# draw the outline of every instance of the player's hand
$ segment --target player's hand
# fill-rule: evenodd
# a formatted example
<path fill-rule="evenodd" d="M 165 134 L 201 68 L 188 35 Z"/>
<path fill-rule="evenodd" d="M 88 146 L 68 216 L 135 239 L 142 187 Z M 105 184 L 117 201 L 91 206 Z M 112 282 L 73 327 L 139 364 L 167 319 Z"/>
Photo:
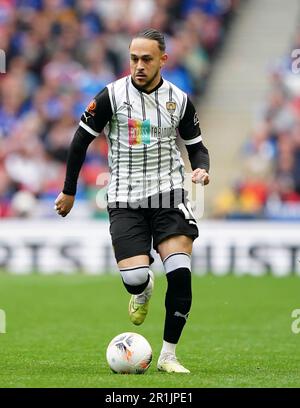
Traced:
<path fill-rule="evenodd" d="M 73 206 L 75 198 L 74 196 L 68 195 L 61 192 L 56 199 L 54 208 L 58 215 L 60 215 L 63 217 L 65 217 L 71 210 Z"/>
<path fill-rule="evenodd" d="M 203 185 L 207 185 L 209 182 L 210 181 L 209 176 L 205 169 L 202 169 L 198 168 L 194 170 L 192 174 L 192 180 L 195 184 L 200 183 Z"/>

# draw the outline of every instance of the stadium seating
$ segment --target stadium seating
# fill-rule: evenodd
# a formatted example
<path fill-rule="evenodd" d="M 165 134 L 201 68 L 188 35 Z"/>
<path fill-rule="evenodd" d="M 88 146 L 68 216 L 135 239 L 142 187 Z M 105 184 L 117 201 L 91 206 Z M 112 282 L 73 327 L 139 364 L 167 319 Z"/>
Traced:
<path fill-rule="evenodd" d="M 274 62 L 268 74 L 270 85 L 269 92 L 263 104 L 258 110 L 253 126 L 253 130 L 241 153 L 244 165 L 243 176 L 237 180 L 232 188 L 224 191 L 218 195 L 215 204 L 215 216 L 220 218 L 235 219 L 262 219 L 285 220 L 300 220 L 300 74 L 295 71 L 299 65 L 293 56 L 291 51 L 300 49 L 300 31 L 298 27 L 290 48 L 284 56 Z"/>

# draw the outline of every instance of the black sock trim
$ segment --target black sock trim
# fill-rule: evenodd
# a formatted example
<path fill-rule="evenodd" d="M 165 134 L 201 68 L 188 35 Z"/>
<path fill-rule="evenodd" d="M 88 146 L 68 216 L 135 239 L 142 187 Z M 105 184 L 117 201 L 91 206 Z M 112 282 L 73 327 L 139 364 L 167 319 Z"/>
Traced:
<path fill-rule="evenodd" d="M 124 271 L 135 270 L 140 269 L 149 268 L 149 265 L 140 265 L 142 266 L 132 267 L 124 268 L 120 268 L 120 272 Z"/>
<path fill-rule="evenodd" d="M 144 284 L 138 285 L 130 285 L 125 283 L 123 279 L 123 283 L 126 289 L 129 293 L 134 295 L 141 294 L 146 288 L 149 282 L 150 278 L 149 272 L 148 275 L 147 279 Z"/>

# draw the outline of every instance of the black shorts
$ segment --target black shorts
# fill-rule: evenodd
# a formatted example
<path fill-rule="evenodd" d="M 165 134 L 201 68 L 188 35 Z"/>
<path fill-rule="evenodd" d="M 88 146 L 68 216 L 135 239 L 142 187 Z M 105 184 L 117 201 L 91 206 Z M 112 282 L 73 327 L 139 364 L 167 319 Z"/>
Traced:
<path fill-rule="evenodd" d="M 162 206 L 162 195 L 159 196 L 159 205 L 154 204 L 157 208 L 152 207 L 148 198 L 148 205 L 142 204 L 136 208 L 132 208 L 128 204 L 120 203 L 109 204 L 108 209 L 110 224 L 110 232 L 115 255 L 117 262 L 127 258 L 139 255 L 148 255 L 152 264 L 153 258 L 151 255 L 151 245 L 153 239 L 153 248 L 157 250 L 158 245 L 167 238 L 177 235 L 184 235 L 190 237 L 194 240 L 198 237 L 198 230 L 196 222 L 192 214 L 188 209 L 187 193 L 183 190 L 176 190 L 181 192 L 179 201 L 177 193 L 174 201 L 174 194 L 172 193 L 169 207 Z"/>

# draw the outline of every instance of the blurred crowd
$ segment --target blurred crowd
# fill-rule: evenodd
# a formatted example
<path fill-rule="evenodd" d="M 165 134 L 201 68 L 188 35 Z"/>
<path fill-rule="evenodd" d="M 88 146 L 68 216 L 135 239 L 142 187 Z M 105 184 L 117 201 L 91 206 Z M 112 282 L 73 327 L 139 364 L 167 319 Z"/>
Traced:
<path fill-rule="evenodd" d="M 222 218 L 239 219 L 257 219 L 300 220 L 300 27 L 294 37 L 290 50 L 281 58 L 272 65 L 268 74 L 270 81 L 270 89 L 265 101 L 258 111 L 254 123 L 253 130 L 244 147 L 242 153 L 244 166 L 242 179 L 238 180 L 233 188 L 223 192 L 217 199 L 215 215 Z"/>
<path fill-rule="evenodd" d="M 53 201 L 63 186 L 68 146 L 78 125 L 80 116 L 92 98 L 108 83 L 129 73 L 128 47 L 132 36 L 137 32 L 148 27 L 153 27 L 165 33 L 169 58 L 168 65 L 163 73 L 164 77 L 179 86 L 193 98 L 203 92 L 216 52 L 222 43 L 227 26 L 238 4 L 238 0 L 38 0 L 0 0 L 0 49 L 6 54 L 6 74 L 0 74 L 0 217 L 29 216 L 49 216 L 54 214 Z M 104 138 L 99 137 L 90 146 L 80 177 L 77 196 L 78 201 L 77 210 L 81 214 L 102 217 L 104 213 L 99 207 L 102 192 L 96 185 L 98 175 L 107 171 L 107 146 Z M 280 88 L 278 98 L 285 98 Z M 265 142 L 269 144 L 269 138 L 265 136 Z"/>

